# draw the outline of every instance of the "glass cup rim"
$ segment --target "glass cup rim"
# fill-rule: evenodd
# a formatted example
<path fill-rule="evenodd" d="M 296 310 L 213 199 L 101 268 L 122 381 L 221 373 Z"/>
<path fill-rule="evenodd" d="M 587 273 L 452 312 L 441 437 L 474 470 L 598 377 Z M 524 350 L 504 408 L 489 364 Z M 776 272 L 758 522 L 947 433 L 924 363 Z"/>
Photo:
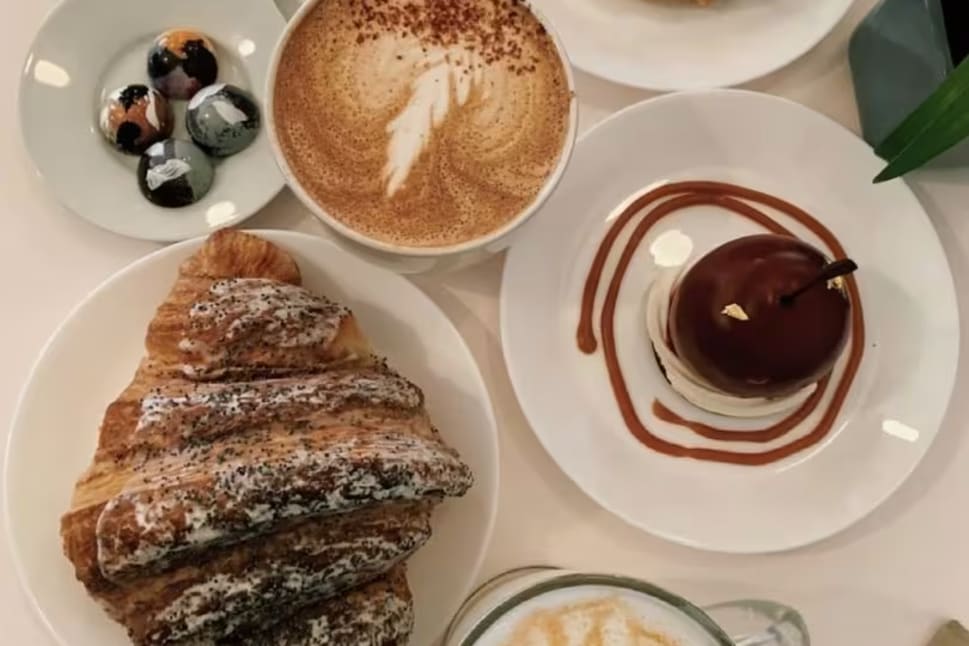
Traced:
<path fill-rule="evenodd" d="M 684 614 L 717 641 L 719 646 L 735 646 L 735 642 L 699 607 L 685 599 L 660 587 L 642 580 L 620 575 L 581 573 L 562 571 L 558 575 L 533 584 L 504 600 L 483 616 L 460 642 L 460 646 L 472 646 L 478 642 L 484 634 L 502 618 L 524 603 L 550 592 L 563 589 L 593 585 L 618 588 L 640 593 L 666 603 Z"/>
<path fill-rule="evenodd" d="M 323 0 L 304 0 L 290 20 L 276 44 L 270 60 L 265 91 L 266 128 L 272 151 L 286 184 L 299 200 L 316 217 L 341 236 L 370 250 L 398 256 L 416 258 L 437 258 L 454 256 L 487 248 L 505 238 L 537 214 L 558 187 L 568 168 L 577 142 L 579 109 L 574 70 L 563 41 L 549 19 L 530 0 L 521 3 L 541 24 L 551 39 L 564 69 L 570 96 L 568 124 L 559 160 L 532 202 L 499 228 L 484 235 L 451 245 L 424 247 L 398 245 L 368 236 L 346 225 L 310 196 L 293 171 L 278 138 L 274 114 L 276 78 L 283 53 L 290 39 L 311 10 Z"/>

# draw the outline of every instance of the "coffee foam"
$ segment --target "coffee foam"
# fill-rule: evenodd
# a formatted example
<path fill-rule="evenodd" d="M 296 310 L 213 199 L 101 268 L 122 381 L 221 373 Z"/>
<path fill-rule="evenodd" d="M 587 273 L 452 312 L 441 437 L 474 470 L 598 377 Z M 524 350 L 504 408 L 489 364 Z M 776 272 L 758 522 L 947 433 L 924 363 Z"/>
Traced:
<path fill-rule="evenodd" d="M 297 181 L 324 210 L 363 235 L 392 244 L 416 247 L 446 246 L 478 238 L 496 230 L 526 209 L 535 199 L 560 160 L 569 124 L 571 96 L 563 63 L 550 37 L 529 10 L 513 0 L 424 0 L 384 0 L 365 10 L 354 0 L 321 0 L 294 30 L 281 55 L 274 96 L 274 116 L 280 146 Z"/>
<path fill-rule="evenodd" d="M 630 590 L 600 586 L 582 586 L 552 591 L 530 600 L 514 609 L 503 617 L 476 642 L 477 646 L 618 646 L 717 646 L 717 641 L 693 620 L 675 608 L 657 599 Z"/>

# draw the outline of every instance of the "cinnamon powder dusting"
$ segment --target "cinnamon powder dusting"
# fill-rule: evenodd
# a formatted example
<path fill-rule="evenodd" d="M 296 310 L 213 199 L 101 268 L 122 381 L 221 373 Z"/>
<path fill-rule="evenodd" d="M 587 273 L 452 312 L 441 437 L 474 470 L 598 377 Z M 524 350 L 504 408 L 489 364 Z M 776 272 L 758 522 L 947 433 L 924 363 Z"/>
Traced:
<path fill-rule="evenodd" d="M 546 29 L 527 14 L 528 10 L 520 0 L 498 0 L 466 2 L 436 1 L 426 2 L 388 3 L 371 0 L 350 3 L 352 26 L 358 31 L 357 42 L 361 44 L 387 33 L 416 38 L 427 46 L 462 46 L 481 55 L 478 67 L 507 60 L 509 69 L 521 74 L 535 71 L 539 58 L 525 54 L 522 41 L 530 37 L 545 38 Z"/>

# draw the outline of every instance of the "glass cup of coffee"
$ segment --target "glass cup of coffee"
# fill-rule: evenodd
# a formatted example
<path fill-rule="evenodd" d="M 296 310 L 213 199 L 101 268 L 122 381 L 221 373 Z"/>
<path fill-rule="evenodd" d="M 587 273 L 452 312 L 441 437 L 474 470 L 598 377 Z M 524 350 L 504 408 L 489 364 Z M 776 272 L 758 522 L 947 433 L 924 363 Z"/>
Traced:
<path fill-rule="evenodd" d="M 269 77 L 267 117 L 269 135 L 280 167 L 291 189 L 312 212 L 338 234 L 336 238 L 353 251 L 401 272 L 418 272 L 465 266 L 509 246 L 511 234 L 541 207 L 565 171 L 576 138 L 577 110 L 572 71 L 561 43 L 546 20 L 521 0 L 382 0 L 366 3 L 350 0 L 306 0 L 293 16 L 274 53 Z"/>
<path fill-rule="evenodd" d="M 764 601 L 740 601 L 721 604 L 702 609 L 667 591 L 639 580 L 619 576 L 579 573 L 548 567 L 521 568 L 499 576 L 478 589 L 464 605 L 448 629 L 442 646 L 516 646 L 523 643 L 541 646 L 590 646 L 594 644 L 653 646 L 809 646 L 810 641 L 804 621 L 796 611 L 780 604 Z"/>

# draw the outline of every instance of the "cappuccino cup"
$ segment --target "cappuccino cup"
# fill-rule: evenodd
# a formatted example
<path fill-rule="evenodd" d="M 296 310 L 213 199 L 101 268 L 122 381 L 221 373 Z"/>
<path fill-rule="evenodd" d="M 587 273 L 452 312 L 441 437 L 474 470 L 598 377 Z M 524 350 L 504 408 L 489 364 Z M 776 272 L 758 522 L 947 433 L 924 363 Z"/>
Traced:
<path fill-rule="evenodd" d="M 577 104 L 571 67 L 560 40 L 546 20 L 523 0 L 306 0 L 294 14 L 272 57 L 267 92 L 267 122 L 271 143 L 286 182 L 308 209 L 334 231 L 338 242 L 373 261 L 405 273 L 450 269 L 476 262 L 509 246 L 513 232 L 538 210 L 557 185 L 570 159 L 577 126 Z"/>
<path fill-rule="evenodd" d="M 518 569 L 497 577 L 483 586 L 469 598 L 453 621 L 444 639 L 444 646 L 587 646 L 606 644 L 610 646 L 810 646 L 810 641 L 804 621 L 796 611 L 777 603 L 765 601 L 741 601 L 724 603 L 702 609 L 672 593 L 643 581 L 621 576 L 582 573 L 544 567 Z"/>

